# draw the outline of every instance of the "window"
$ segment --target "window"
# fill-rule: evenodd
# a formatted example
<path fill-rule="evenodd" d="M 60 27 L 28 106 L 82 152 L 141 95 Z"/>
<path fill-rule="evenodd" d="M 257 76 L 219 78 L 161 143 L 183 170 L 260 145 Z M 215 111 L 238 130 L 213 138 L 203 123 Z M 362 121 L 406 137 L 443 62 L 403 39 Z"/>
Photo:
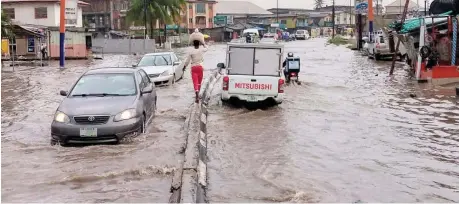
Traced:
<path fill-rule="evenodd" d="M 203 14 L 207 13 L 206 12 L 205 4 L 203 3 L 197 3 L 196 6 L 196 13 Z"/>
<path fill-rule="evenodd" d="M 136 95 L 137 91 L 133 74 L 114 74 L 102 73 L 100 74 L 89 74 L 82 77 L 77 83 L 71 92 L 70 96 L 80 95 L 84 94 L 89 95 L 93 94 L 95 95 L 104 94 L 111 95 L 109 94 L 125 96 L 130 95 Z"/>
<path fill-rule="evenodd" d="M 147 74 L 146 74 L 144 70 L 142 70 L 141 68 L 139 72 L 142 78 L 142 80 L 145 84 L 146 85 L 150 84 L 151 83 L 150 79 Z"/>
<path fill-rule="evenodd" d="M 212 18 L 208 18 L 209 23 L 212 23 Z"/>
<path fill-rule="evenodd" d="M 146 66 L 165 66 L 172 65 L 172 60 L 170 55 L 145 55 L 140 61 L 138 65 L 139 67 Z"/>
<path fill-rule="evenodd" d="M 189 18 L 189 23 L 193 23 L 193 18 Z"/>
<path fill-rule="evenodd" d="M 287 21 L 285 20 L 281 20 L 280 23 L 283 24 L 287 24 Z"/>
<path fill-rule="evenodd" d="M 211 4 L 209 4 L 208 8 L 209 6 L 209 10 L 212 10 L 213 9 L 213 5 Z"/>
<path fill-rule="evenodd" d="M 11 19 L 15 19 L 15 12 L 14 8 L 4 8 L 2 9 L 6 16 L 10 18 Z"/>
<path fill-rule="evenodd" d="M 38 7 L 40 8 L 35 8 L 35 19 L 43 19 L 47 18 L 47 7 Z"/>
<path fill-rule="evenodd" d="M 191 4 L 189 4 L 188 7 L 189 9 L 193 9 L 193 5 Z"/>

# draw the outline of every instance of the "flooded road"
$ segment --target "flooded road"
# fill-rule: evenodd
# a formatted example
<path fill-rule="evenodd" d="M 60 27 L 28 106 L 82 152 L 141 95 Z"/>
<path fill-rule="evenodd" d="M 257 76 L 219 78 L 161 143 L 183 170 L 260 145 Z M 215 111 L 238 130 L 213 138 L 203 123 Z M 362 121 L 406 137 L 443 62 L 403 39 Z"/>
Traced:
<path fill-rule="evenodd" d="M 454 96 L 454 91 L 436 88 L 410 81 L 401 63 L 397 65 L 394 77 L 388 78 L 390 62 L 375 62 L 342 47 L 324 46 L 325 39 L 315 39 L 307 41 L 298 41 L 286 44 L 286 52 L 293 52 L 301 57 L 302 69 L 300 74 L 301 86 L 290 86 L 285 89 L 286 99 L 280 106 L 264 110 L 251 111 L 222 106 L 219 100 L 219 86 L 214 89 L 208 117 L 208 198 L 210 202 L 413 202 L 459 202 L 459 102 Z M 417 94 L 415 98 L 409 97 L 412 93 Z"/>
<path fill-rule="evenodd" d="M 2 72 L 2 202 L 38 202 L 42 203 L 55 202 L 168 202 L 170 194 L 172 176 L 184 154 L 180 154 L 185 143 L 185 136 L 182 130 L 189 108 L 193 101 L 192 88 L 189 71 L 186 72 L 184 79 L 178 82 L 172 87 L 162 87 L 157 89 L 158 99 L 158 109 L 155 118 L 145 134 L 119 145 L 101 145 L 78 147 L 70 147 L 50 146 L 50 126 L 55 111 L 63 97 L 59 96 L 59 90 L 68 90 L 83 72 L 92 68 L 116 66 L 132 66 L 140 56 L 106 56 L 104 60 L 86 61 L 66 61 L 67 70 L 59 71 L 57 61 L 52 62 L 51 66 L 34 68 L 26 67 L 16 68 L 15 72 Z M 9 67 L 3 69 L 8 71 Z"/>

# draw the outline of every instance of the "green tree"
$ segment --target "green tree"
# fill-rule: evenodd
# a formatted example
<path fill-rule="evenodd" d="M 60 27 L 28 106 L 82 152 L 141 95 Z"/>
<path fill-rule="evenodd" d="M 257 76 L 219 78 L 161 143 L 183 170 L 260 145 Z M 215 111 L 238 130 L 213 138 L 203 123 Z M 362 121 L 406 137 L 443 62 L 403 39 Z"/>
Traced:
<path fill-rule="evenodd" d="M 5 13 L 2 8 L 1 13 L 1 34 L 2 38 L 9 38 L 13 36 L 13 34 L 11 30 L 12 23 L 11 20 Z"/>
<path fill-rule="evenodd" d="M 131 5 L 127 13 L 127 19 L 129 23 L 142 24 L 150 24 L 150 35 L 153 39 L 153 29 L 156 24 L 156 20 L 168 24 L 174 23 L 175 19 L 179 16 L 181 10 L 185 4 L 185 0 L 138 0 L 133 0 Z M 146 18 L 147 22 L 145 22 L 145 1 L 146 1 Z"/>

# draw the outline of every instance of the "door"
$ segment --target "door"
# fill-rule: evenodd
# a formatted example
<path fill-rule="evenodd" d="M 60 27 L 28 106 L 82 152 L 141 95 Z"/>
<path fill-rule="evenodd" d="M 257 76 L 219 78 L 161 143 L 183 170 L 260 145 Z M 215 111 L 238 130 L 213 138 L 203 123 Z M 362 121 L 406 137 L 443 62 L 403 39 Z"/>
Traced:
<path fill-rule="evenodd" d="M 228 62 L 228 74 L 231 75 L 253 75 L 254 52 L 254 48 L 236 47 L 230 47 L 229 49 Z"/>
<path fill-rule="evenodd" d="M 255 50 L 254 71 L 254 75 L 257 76 L 276 76 L 276 77 L 280 76 L 281 66 L 281 62 L 282 50 L 279 48 L 256 48 Z"/>
<path fill-rule="evenodd" d="M 154 103 L 156 95 L 156 93 L 153 89 L 153 92 L 151 93 L 146 93 L 141 96 L 141 100 L 142 100 L 146 108 L 146 113 L 147 117 L 146 120 L 148 120 L 152 115 L 154 108 Z M 142 90 L 147 87 L 150 86 L 154 89 L 154 86 L 147 75 L 144 70 L 140 69 L 139 70 L 138 74 L 139 72 L 141 79 L 141 81 L 139 85 L 140 89 Z"/>

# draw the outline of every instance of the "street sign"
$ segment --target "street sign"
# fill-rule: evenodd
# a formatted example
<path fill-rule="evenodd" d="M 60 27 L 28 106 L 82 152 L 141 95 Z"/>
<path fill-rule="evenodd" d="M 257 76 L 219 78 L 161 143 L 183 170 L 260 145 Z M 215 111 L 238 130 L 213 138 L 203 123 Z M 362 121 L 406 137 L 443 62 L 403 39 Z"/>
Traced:
<path fill-rule="evenodd" d="M 173 30 L 178 29 L 178 25 L 166 25 L 166 29 L 169 30 Z"/>
<path fill-rule="evenodd" d="M 77 22 L 78 14 L 77 16 L 78 8 L 78 0 L 66 0 L 65 7 L 65 26 L 77 26 Z"/>
<path fill-rule="evenodd" d="M 364 14 L 368 13 L 368 3 L 366 2 L 359 2 L 361 3 L 357 3 L 355 6 L 355 12 L 358 14 Z"/>
<path fill-rule="evenodd" d="M 227 16 L 215 16 L 214 19 L 214 24 L 219 25 L 223 25 L 227 24 Z"/>
<path fill-rule="evenodd" d="M 128 29 L 133 30 L 145 30 L 145 27 L 143 26 L 132 26 Z"/>

